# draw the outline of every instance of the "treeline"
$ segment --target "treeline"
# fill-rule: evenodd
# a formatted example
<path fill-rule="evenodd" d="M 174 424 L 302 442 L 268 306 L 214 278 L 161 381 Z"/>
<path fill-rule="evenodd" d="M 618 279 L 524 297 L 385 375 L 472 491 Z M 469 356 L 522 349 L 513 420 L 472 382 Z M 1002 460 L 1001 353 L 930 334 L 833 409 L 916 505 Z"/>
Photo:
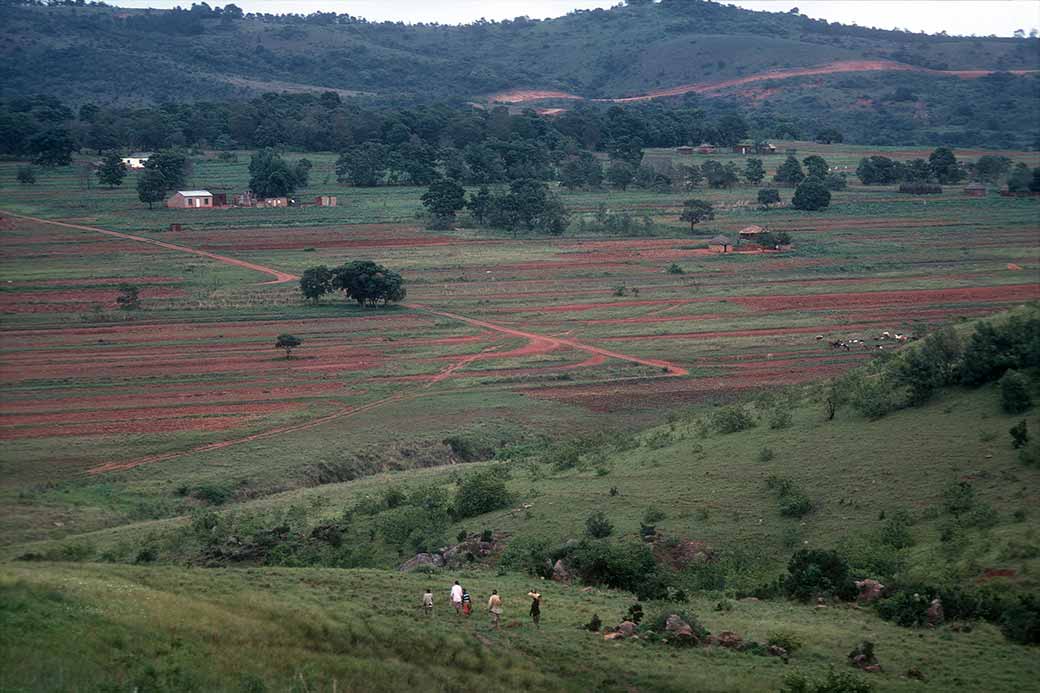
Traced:
<path fill-rule="evenodd" d="M 863 158 L 857 166 L 856 175 L 864 185 L 881 185 L 899 183 L 916 184 L 907 187 L 907 191 L 927 191 L 927 184 L 953 184 L 969 179 L 983 183 L 1000 184 L 1006 181 L 1009 190 L 1013 192 L 1040 192 L 1040 167 L 1031 170 L 1024 162 L 1013 165 L 1007 156 L 985 155 L 973 162 L 960 161 L 949 147 L 941 147 L 934 150 L 927 160 L 919 158 L 905 162 L 878 155 Z"/>

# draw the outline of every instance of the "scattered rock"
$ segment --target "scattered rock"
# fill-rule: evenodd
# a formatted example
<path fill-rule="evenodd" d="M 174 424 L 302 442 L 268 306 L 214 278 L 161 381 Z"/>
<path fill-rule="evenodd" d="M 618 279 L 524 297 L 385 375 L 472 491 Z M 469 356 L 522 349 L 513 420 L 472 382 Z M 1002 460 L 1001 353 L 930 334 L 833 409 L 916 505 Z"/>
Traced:
<path fill-rule="evenodd" d="M 426 567 L 439 568 L 445 565 L 443 557 L 439 554 L 423 553 L 419 553 L 401 565 L 398 570 L 401 572 L 409 572 L 417 569 L 421 567 Z"/>
<path fill-rule="evenodd" d="M 625 636 L 622 633 L 614 631 L 616 632 L 608 632 L 603 635 L 604 640 L 619 640 L 624 639 Z"/>
<path fill-rule="evenodd" d="M 681 642 L 692 645 L 699 643 L 699 639 L 689 624 L 679 616 L 675 614 L 670 614 L 666 620 L 665 629 L 672 637 Z"/>
<path fill-rule="evenodd" d="M 563 561 L 564 560 L 558 559 L 552 569 L 552 580 L 557 582 L 570 583 L 574 577 L 571 572 Z"/>
<path fill-rule="evenodd" d="M 871 579 L 863 579 L 865 580 L 856 581 L 855 584 L 858 590 L 858 601 L 862 603 L 871 603 L 878 600 L 881 596 L 885 587 L 879 581 Z"/>
<path fill-rule="evenodd" d="M 634 622 L 626 620 L 619 624 L 616 632 L 620 633 L 624 637 L 631 637 L 636 633 L 637 626 Z"/>
<path fill-rule="evenodd" d="M 780 657 L 786 662 L 788 658 L 788 652 L 785 648 L 775 645 L 769 645 L 767 648 L 767 654 L 771 656 Z"/>
<path fill-rule="evenodd" d="M 848 658 L 851 665 L 864 671 L 871 672 L 878 672 L 882 670 L 874 651 L 874 643 L 864 640 L 856 648 L 849 653 Z"/>
<path fill-rule="evenodd" d="M 718 644 L 723 647 L 735 649 L 740 647 L 743 643 L 743 638 L 734 632 L 728 631 L 724 631 L 718 634 L 717 639 Z"/>
<path fill-rule="evenodd" d="M 926 614 L 927 623 L 929 627 L 935 627 L 942 624 L 944 621 L 944 611 L 940 598 L 934 598 L 931 602 Z"/>

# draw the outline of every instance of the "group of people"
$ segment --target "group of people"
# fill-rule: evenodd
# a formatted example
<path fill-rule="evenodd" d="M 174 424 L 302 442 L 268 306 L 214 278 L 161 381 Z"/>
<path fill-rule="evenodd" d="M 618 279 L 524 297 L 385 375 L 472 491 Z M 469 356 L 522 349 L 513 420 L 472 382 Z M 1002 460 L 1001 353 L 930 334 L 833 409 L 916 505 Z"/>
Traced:
<path fill-rule="evenodd" d="M 449 591 L 449 599 L 458 617 L 468 617 L 472 612 L 472 597 L 456 580 Z M 503 600 L 496 590 L 492 590 L 488 603 L 488 611 L 490 615 L 492 626 L 496 629 L 500 628 Z M 536 590 L 532 590 L 526 595 L 532 600 L 529 612 L 533 622 L 536 626 L 540 627 L 541 604 L 541 594 Z M 434 604 L 434 597 L 431 589 L 427 588 L 422 597 L 422 606 L 424 614 L 428 617 L 432 617 Z"/>

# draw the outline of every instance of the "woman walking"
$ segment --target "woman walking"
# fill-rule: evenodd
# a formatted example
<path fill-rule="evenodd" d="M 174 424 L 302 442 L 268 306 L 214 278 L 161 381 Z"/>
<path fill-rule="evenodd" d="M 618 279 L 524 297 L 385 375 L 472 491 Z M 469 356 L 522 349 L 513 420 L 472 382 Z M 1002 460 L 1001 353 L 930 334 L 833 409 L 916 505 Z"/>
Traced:
<path fill-rule="evenodd" d="M 532 599 L 530 610 L 530 615 L 535 625 L 540 628 L 540 616 L 541 594 L 535 590 L 529 592 L 527 596 Z"/>
<path fill-rule="evenodd" d="M 494 628 L 497 630 L 499 629 L 502 610 L 502 601 L 496 590 L 493 590 L 488 603 L 488 609 L 491 615 L 491 622 Z"/>

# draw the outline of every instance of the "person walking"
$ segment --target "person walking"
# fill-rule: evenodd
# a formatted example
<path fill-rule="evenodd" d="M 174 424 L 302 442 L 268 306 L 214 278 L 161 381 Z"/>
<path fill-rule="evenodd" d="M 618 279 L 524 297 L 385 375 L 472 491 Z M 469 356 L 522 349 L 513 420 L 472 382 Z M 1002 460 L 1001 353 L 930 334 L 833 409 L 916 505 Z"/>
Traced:
<path fill-rule="evenodd" d="M 433 594 L 431 589 L 428 587 L 422 597 L 422 606 L 424 613 L 427 617 L 431 617 L 433 610 Z"/>
<path fill-rule="evenodd" d="M 540 628 L 541 595 L 536 589 L 529 592 L 527 596 L 532 599 L 530 610 L 530 615 L 535 625 Z"/>
<path fill-rule="evenodd" d="M 462 607 L 463 590 L 458 581 L 455 580 L 450 592 L 450 598 L 452 605 L 455 609 L 457 616 L 461 615 Z"/>
<path fill-rule="evenodd" d="M 470 614 L 472 609 L 471 600 L 471 596 L 469 592 L 463 587 L 462 600 L 462 611 L 463 615 L 468 617 Z"/>
<path fill-rule="evenodd" d="M 491 615 L 491 622 L 494 628 L 499 630 L 502 611 L 502 601 L 496 590 L 493 590 L 488 603 L 488 609 Z"/>

